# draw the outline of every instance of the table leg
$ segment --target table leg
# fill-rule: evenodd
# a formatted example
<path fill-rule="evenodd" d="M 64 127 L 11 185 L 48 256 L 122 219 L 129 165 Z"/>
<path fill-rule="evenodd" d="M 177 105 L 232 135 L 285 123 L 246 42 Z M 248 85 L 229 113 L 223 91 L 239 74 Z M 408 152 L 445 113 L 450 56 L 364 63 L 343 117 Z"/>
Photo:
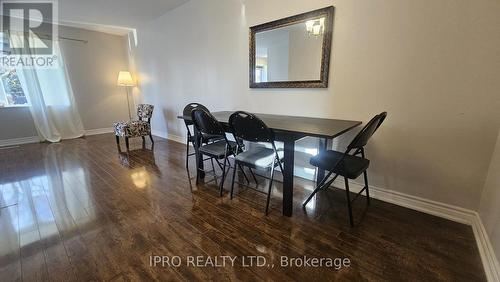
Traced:
<path fill-rule="evenodd" d="M 293 212 L 293 191 L 294 169 L 294 154 L 295 150 L 294 148 L 295 144 L 295 140 L 288 140 L 284 142 L 284 155 L 283 188 L 283 215 L 291 217 Z"/>
<path fill-rule="evenodd" d="M 319 153 L 321 153 L 327 150 L 328 143 L 326 138 L 319 138 L 319 144 L 318 149 L 319 147 Z M 325 170 L 323 169 L 317 168 L 317 172 L 316 183 L 320 183 L 323 179 L 325 175 Z"/>

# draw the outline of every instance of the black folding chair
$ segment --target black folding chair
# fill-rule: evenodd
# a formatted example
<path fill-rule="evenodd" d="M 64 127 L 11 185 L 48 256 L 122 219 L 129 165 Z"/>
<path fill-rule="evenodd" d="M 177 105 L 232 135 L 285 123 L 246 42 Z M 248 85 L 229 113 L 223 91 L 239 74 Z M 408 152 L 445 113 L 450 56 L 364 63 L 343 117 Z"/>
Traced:
<path fill-rule="evenodd" d="M 372 119 L 357 135 L 348 146 L 344 153 L 336 151 L 330 150 L 321 153 L 310 160 L 310 164 L 314 166 L 329 171 L 313 192 L 303 204 L 304 208 L 317 192 L 323 189 L 327 189 L 336 179 L 339 175 L 344 177 L 350 225 L 354 226 L 352 211 L 352 203 L 366 190 L 367 205 L 370 205 L 369 187 L 367 173 L 370 161 L 366 159 L 364 147 L 375 132 L 381 126 L 387 115 L 385 111 Z M 363 189 L 351 200 L 350 196 L 348 179 L 357 179 L 363 173 L 365 185 Z M 332 174 L 335 174 L 331 180 L 328 180 Z M 354 150 L 353 154 L 349 153 Z"/>
<path fill-rule="evenodd" d="M 195 156 L 196 152 L 190 153 L 190 143 L 195 149 L 195 139 L 194 134 L 191 133 L 190 126 L 195 126 L 192 120 L 183 119 L 187 130 L 186 154 L 186 162 L 185 160 L 186 169 L 189 170 L 189 156 Z M 198 103 L 191 103 L 186 105 L 183 111 L 183 117 L 191 117 L 192 110 L 198 109 L 202 109 L 208 112 L 210 111 L 203 105 Z M 207 143 L 213 142 L 221 139 L 217 136 L 206 136 L 201 142 L 202 144 Z M 218 163 L 219 167 L 222 169 L 220 163 Z M 213 159 L 212 161 L 212 168 L 213 166 Z"/>
<path fill-rule="evenodd" d="M 277 151 L 275 144 L 275 136 L 273 131 L 267 127 L 265 123 L 256 116 L 250 113 L 239 111 L 232 114 L 229 120 L 230 128 L 235 138 L 237 145 L 237 153 L 235 157 L 235 166 L 233 170 L 231 193 L 231 199 L 233 198 L 236 169 L 236 165 L 245 166 L 251 169 L 261 169 L 270 170 L 270 178 L 265 177 L 270 180 L 267 196 L 266 211 L 266 215 L 268 214 L 275 169 L 278 165 L 283 172 L 282 166 L 283 151 Z M 246 150 L 243 141 L 255 143 L 259 142 L 270 144 L 272 148 L 268 148 L 264 146 L 257 146 Z"/>
<path fill-rule="evenodd" d="M 235 153 L 237 149 L 237 143 L 227 139 L 223 125 L 218 122 L 212 114 L 204 109 L 199 108 L 194 110 L 193 110 L 191 114 L 195 130 L 197 130 L 197 134 L 200 138 L 195 138 L 195 149 L 197 158 L 202 156 L 205 155 L 212 159 L 224 161 L 223 165 L 221 166 L 222 172 L 222 177 L 220 185 L 219 183 L 220 195 L 222 198 L 223 194 L 223 185 L 228 171 L 226 171 L 226 165 L 229 164 L 229 169 L 232 168 L 228 158 Z M 199 172 L 203 171 L 199 166 L 198 158 L 197 160 L 197 171 L 196 184 L 199 184 Z M 201 144 L 201 140 L 209 140 L 207 139 L 218 140 L 211 143 Z M 240 165 L 240 168 L 248 183 L 248 179 Z"/>

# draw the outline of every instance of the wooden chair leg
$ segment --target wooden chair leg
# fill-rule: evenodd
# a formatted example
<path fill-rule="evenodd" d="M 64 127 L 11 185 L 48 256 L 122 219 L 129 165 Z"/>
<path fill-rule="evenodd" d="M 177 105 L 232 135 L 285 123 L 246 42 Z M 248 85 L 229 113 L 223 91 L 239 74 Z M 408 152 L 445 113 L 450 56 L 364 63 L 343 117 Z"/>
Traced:
<path fill-rule="evenodd" d="M 345 177 L 344 179 L 345 179 L 346 199 L 347 198 L 348 211 L 350 226 L 353 227 L 354 227 L 353 217 L 352 212 L 352 203 L 351 203 L 349 187 L 348 178 Z"/>
<path fill-rule="evenodd" d="M 142 135 L 142 139 L 143 143 L 142 144 L 143 148 L 145 148 L 146 142 L 144 135 L 143 137 Z"/>
<path fill-rule="evenodd" d="M 154 140 L 152 134 L 149 134 L 150 139 L 152 143 L 153 144 L 154 144 Z"/>
<path fill-rule="evenodd" d="M 126 148 L 128 152 L 130 150 L 129 143 L 129 137 L 125 137 Z"/>
<path fill-rule="evenodd" d="M 115 136 L 116 138 L 117 149 L 119 153 L 122 153 L 120 143 L 120 137 L 117 135 Z"/>

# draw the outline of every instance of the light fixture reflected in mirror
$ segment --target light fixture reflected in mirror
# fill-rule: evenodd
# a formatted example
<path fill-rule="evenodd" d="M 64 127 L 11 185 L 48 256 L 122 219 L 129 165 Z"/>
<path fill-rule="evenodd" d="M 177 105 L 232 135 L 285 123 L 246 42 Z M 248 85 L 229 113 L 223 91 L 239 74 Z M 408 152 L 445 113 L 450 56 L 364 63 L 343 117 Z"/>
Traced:
<path fill-rule="evenodd" d="M 325 26 L 325 19 L 323 16 L 322 18 L 306 21 L 306 29 L 309 35 L 319 36 L 324 34 Z"/>

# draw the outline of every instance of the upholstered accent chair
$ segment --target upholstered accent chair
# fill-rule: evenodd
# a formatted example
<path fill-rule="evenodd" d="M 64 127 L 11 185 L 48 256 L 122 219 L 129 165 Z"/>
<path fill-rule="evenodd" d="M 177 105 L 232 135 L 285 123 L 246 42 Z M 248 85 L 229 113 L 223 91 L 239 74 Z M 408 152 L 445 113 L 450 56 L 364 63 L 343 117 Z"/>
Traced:
<path fill-rule="evenodd" d="M 127 151 L 129 151 L 129 138 L 142 137 L 143 141 L 143 146 L 145 146 L 145 137 L 149 136 L 154 145 L 154 141 L 151 132 L 151 120 L 154 108 L 154 105 L 144 104 L 140 104 L 137 110 L 137 114 L 139 119 L 127 122 L 119 122 L 114 124 L 114 130 L 115 132 L 117 145 L 120 146 L 120 137 L 124 137 L 126 145 Z"/>

